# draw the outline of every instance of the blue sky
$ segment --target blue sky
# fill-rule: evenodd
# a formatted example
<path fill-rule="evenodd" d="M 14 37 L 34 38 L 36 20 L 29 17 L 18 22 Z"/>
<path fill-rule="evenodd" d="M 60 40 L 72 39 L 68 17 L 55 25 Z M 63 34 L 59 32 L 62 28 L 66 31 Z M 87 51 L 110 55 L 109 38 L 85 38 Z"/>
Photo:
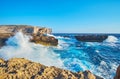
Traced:
<path fill-rule="evenodd" d="M 0 25 L 7 24 L 22 24 L 31 25 L 48 27 L 52 28 L 53 32 L 58 33 L 62 32 L 65 33 L 120 33 L 120 0 L 0 0 Z"/>

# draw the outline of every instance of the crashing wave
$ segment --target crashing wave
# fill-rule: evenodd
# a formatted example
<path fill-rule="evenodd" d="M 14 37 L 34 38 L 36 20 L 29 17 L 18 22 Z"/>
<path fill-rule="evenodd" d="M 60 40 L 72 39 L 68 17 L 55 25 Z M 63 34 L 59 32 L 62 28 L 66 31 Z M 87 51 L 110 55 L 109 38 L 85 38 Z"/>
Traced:
<path fill-rule="evenodd" d="M 118 41 L 117 37 L 113 36 L 108 36 L 108 37 L 105 41 L 105 42 L 109 42 L 114 43 L 118 42 Z"/>
<path fill-rule="evenodd" d="M 60 68 L 64 66 L 62 61 L 59 57 L 59 54 L 56 54 L 50 47 L 46 47 L 42 45 L 37 44 L 29 42 L 29 38 L 31 37 L 21 34 L 23 33 L 20 32 L 16 33 L 16 35 L 8 39 L 8 41 L 6 43 L 7 45 L 1 48 L 0 51 L 0 57 L 1 57 L 8 60 L 8 59 L 13 58 L 19 57 L 20 58 L 25 58 L 33 61 L 38 62 L 47 66 L 55 66 Z"/>

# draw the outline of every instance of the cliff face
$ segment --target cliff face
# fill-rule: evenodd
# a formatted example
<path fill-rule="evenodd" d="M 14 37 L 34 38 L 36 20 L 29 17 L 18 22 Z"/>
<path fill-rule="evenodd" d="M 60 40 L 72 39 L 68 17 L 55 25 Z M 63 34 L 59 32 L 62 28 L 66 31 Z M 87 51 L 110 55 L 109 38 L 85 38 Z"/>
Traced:
<path fill-rule="evenodd" d="M 32 62 L 28 60 L 21 58 L 15 58 L 11 59 L 7 61 L 6 61 L 2 59 L 0 59 L 0 79 L 104 79 L 102 78 L 101 78 L 93 74 L 89 71 L 80 72 L 76 73 L 71 72 L 67 70 L 64 70 L 59 68 L 53 67 L 55 66 L 49 67 L 45 66 L 41 64 Z"/>
<path fill-rule="evenodd" d="M 31 35 L 32 34 L 49 34 L 53 31 L 49 28 L 41 27 L 34 27 L 36 26 L 32 27 L 34 26 L 22 25 L 0 25 L 0 33 L 8 34 L 12 34 L 11 35 L 19 31 L 23 32 L 22 33 Z"/>
<path fill-rule="evenodd" d="M 51 34 L 52 30 L 48 28 L 42 27 L 34 27 L 36 26 L 32 27 L 34 26 L 20 25 L 0 25 L 0 47 L 4 45 L 5 45 L 5 41 L 10 37 L 15 35 L 16 33 L 20 31 L 21 32 L 26 35 L 31 35 L 32 37 L 33 38 L 29 40 L 32 42 L 33 42 L 45 45 L 51 45 L 56 46 L 58 44 L 58 40 L 55 38 L 50 36 L 46 36 L 46 34 Z"/>

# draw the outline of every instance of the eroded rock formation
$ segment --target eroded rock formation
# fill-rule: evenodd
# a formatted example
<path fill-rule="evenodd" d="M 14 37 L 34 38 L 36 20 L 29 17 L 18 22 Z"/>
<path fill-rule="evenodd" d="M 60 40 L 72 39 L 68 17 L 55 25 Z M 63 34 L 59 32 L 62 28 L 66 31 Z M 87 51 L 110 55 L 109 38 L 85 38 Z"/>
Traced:
<path fill-rule="evenodd" d="M 57 46 L 58 42 L 58 39 L 53 38 L 55 37 L 49 36 L 41 35 L 43 36 L 33 36 L 33 39 L 31 39 L 31 42 L 39 43 L 45 45 L 52 46 L 50 45 L 54 46 Z"/>
<path fill-rule="evenodd" d="M 7 61 L 6 61 L 2 59 L 0 59 L 0 79 L 104 79 L 102 78 L 101 78 L 93 74 L 89 71 L 80 72 L 76 73 L 71 72 L 67 70 L 64 70 L 59 68 L 53 67 L 55 66 L 48 67 L 38 63 L 32 62 L 23 58 L 13 58 L 11 59 Z"/>
<path fill-rule="evenodd" d="M 0 33 L 9 34 L 13 34 L 19 31 L 23 32 L 25 34 L 40 34 L 38 33 L 42 34 L 46 33 L 50 34 L 52 31 L 50 28 L 40 27 L 33 26 L 35 27 L 31 26 L 25 25 L 0 25 Z"/>
<path fill-rule="evenodd" d="M 51 36 L 46 36 L 46 34 L 51 34 L 52 30 L 50 28 L 40 27 L 34 27 L 36 26 L 32 27 L 34 26 L 22 25 L 0 25 L 0 46 L 1 46 L 5 45 L 5 41 L 10 37 L 15 35 L 16 33 L 20 31 L 21 32 L 26 35 L 31 35 L 33 38 L 29 41 L 42 44 L 47 45 L 51 45 L 56 46 L 58 44 L 58 40 L 55 38 Z"/>

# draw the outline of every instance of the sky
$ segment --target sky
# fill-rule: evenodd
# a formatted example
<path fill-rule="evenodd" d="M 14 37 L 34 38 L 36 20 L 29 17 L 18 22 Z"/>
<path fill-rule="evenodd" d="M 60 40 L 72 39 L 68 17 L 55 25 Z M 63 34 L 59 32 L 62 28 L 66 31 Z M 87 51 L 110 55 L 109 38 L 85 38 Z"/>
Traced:
<path fill-rule="evenodd" d="M 24 25 L 29 25 L 47 27 L 52 28 L 53 33 L 120 33 L 120 0 L 0 0 L 0 25 L 9 25 L 13 24 Z"/>

